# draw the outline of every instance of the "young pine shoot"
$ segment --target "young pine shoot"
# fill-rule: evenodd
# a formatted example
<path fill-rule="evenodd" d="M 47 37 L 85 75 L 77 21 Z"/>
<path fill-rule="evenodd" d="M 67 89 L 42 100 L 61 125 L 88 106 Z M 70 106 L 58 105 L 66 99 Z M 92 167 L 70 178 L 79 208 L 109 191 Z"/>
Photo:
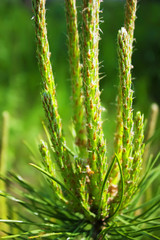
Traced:
<path fill-rule="evenodd" d="M 148 166 L 149 171 L 140 179 L 144 150 L 144 118 L 142 114 L 133 110 L 132 56 L 134 40 L 134 32 L 137 4 L 137 0 L 126 0 L 125 13 L 125 24 L 118 32 L 117 42 L 118 48 L 119 74 L 119 82 L 117 106 L 117 125 L 116 129 L 114 154 L 111 160 L 107 156 L 107 147 L 102 125 L 102 107 L 100 99 L 101 92 L 99 85 L 99 62 L 98 57 L 99 53 L 101 0 L 82 0 L 82 19 L 81 28 L 78 28 L 78 19 L 76 0 L 65 0 L 68 41 L 68 50 L 72 91 L 73 121 L 75 133 L 75 139 L 76 153 L 68 148 L 63 131 L 62 121 L 58 109 L 58 104 L 56 96 L 56 85 L 50 59 L 51 55 L 47 35 L 45 0 L 32 0 L 34 16 L 38 63 L 41 75 L 41 97 L 47 121 L 47 135 L 49 139 L 49 144 L 41 140 L 39 148 L 42 158 L 42 166 L 30 164 L 46 176 L 48 180 L 45 187 L 51 188 L 52 195 L 44 194 L 15 174 L 11 174 L 9 178 L 27 190 L 22 194 L 23 200 L 5 193 L 0 194 L 19 203 L 30 213 L 26 214 L 19 214 L 20 220 L 1 220 L 19 229 L 19 233 L 15 234 L 9 233 L 2 239 L 41 239 L 95 239 L 99 240 L 106 239 L 159 239 L 156 235 L 156 231 L 160 230 L 159 218 L 155 213 L 159 206 L 159 195 L 151 200 L 142 204 L 136 208 L 135 204 L 149 185 L 158 175 L 159 167 L 151 170 L 152 162 Z M 140 215 L 135 215 L 137 208 L 142 209 Z M 145 205 L 145 211 L 142 210 Z"/>

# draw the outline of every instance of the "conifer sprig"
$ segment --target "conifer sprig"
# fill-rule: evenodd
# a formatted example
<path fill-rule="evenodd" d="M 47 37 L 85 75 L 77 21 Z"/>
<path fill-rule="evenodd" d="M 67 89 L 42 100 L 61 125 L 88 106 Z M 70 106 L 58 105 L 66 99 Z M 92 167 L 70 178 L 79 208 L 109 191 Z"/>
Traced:
<path fill-rule="evenodd" d="M 122 142 L 127 141 L 127 137 L 125 141 L 124 135 L 124 131 L 122 130 L 126 129 L 125 132 L 130 131 L 130 130 L 131 129 L 126 126 L 130 124 L 128 123 L 124 128 L 124 123 L 122 119 L 124 119 L 124 111 L 122 103 L 124 99 L 123 96 L 125 89 L 126 85 L 122 87 L 123 84 L 125 84 L 123 81 L 125 77 L 124 75 L 122 78 L 123 73 L 125 75 L 124 68 L 124 64 L 128 64 L 128 70 L 126 69 L 127 73 L 128 71 L 128 77 L 127 75 L 128 80 L 126 83 L 128 83 L 128 86 L 129 94 L 127 98 L 130 98 L 130 105 L 132 105 L 131 95 L 133 94 L 131 89 L 132 81 L 132 77 L 131 73 L 132 65 L 131 59 L 133 50 L 133 40 L 135 24 L 136 14 L 137 4 L 137 0 L 126 0 L 125 11 L 125 21 L 124 28 L 121 29 L 121 34 L 119 30 L 118 37 L 118 51 L 120 55 L 119 56 L 120 58 L 122 57 L 120 51 L 119 51 L 121 47 L 120 45 L 121 39 L 124 34 L 125 34 L 127 38 L 125 39 L 124 37 L 123 41 L 125 41 L 121 50 L 126 52 L 126 58 L 128 58 L 128 63 L 126 63 L 120 62 L 119 58 L 119 67 L 120 83 L 118 91 L 117 104 L 117 123 L 115 137 L 115 151 L 117 155 L 121 162 L 122 162 L 122 155 L 126 155 L 124 152 L 125 147 L 124 147 Z M 114 179 L 119 176 L 118 172 L 118 168 L 115 164 L 115 167 L 112 173 L 112 177 L 111 181 L 113 182 L 112 178 L 113 179 Z M 131 148 L 133 136 L 129 135 L 132 137 L 129 141 L 130 141 L 130 146 Z M 133 124 L 133 115 L 132 118 L 132 126 Z M 129 110 L 132 112 L 132 109 Z M 122 31 L 124 32 L 122 35 Z M 133 135 L 133 130 L 132 133 Z"/>
<path fill-rule="evenodd" d="M 133 92 L 131 88 L 131 53 L 128 34 L 125 28 L 123 28 L 119 31 L 118 36 L 118 51 L 119 59 L 120 79 L 121 87 L 120 89 L 122 98 L 121 105 L 122 117 L 121 121 L 123 122 L 123 135 L 122 142 L 123 146 L 122 151 L 122 166 L 124 174 L 125 180 L 126 182 L 130 177 L 130 172 L 132 165 L 133 136 L 134 135 L 133 128 L 133 111 L 132 107 L 133 97 Z"/>
<path fill-rule="evenodd" d="M 74 115 L 73 117 L 74 121 L 74 125 L 76 133 L 76 144 L 79 148 L 79 154 L 82 158 L 86 156 L 86 135 L 84 109 L 83 101 L 84 101 L 83 97 L 82 80 L 80 56 L 79 36 L 78 29 L 77 16 L 76 1 L 74 0 L 65 0 L 66 10 L 67 27 L 68 39 L 69 58 L 70 66 L 70 72 L 72 84 L 72 88 L 73 108 Z"/>
<path fill-rule="evenodd" d="M 62 125 L 60 116 L 58 112 L 58 106 L 56 98 L 56 90 L 52 68 L 50 60 L 50 56 L 49 45 L 47 37 L 47 31 L 45 18 L 46 12 L 45 8 L 46 0 L 33 0 L 33 5 L 35 24 L 35 28 L 37 47 L 37 56 L 40 70 L 42 79 L 42 87 L 41 96 L 48 123 L 49 132 L 51 137 L 51 141 L 55 152 L 56 163 L 60 169 L 65 182 L 70 189 L 73 182 L 76 184 L 74 176 L 74 172 L 73 169 L 68 152 L 65 147 L 66 143 L 62 131 Z"/>
<path fill-rule="evenodd" d="M 87 190 L 86 179 L 86 168 L 85 159 L 87 155 L 86 146 L 87 137 L 86 134 L 86 122 L 85 117 L 84 100 L 83 91 L 82 72 L 82 68 L 80 60 L 81 59 L 80 50 L 79 39 L 77 14 L 76 1 L 74 0 L 65 0 L 66 12 L 67 27 L 68 39 L 68 50 L 69 54 L 70 72 L 71 79 L 72 85 L 72 95 L 73 111 L 74 117 L 73 115 L 73 120 L 76 136 L 75 142 L 79 150 L 78 153 L 78 157 L 74 157 L 75 164 L 76 170 L 79 186 L 78 186 L 81 199 L 86 209 L 90 209 L 88 202 L 88 192 L 86 195 Z"/>
<path fill-rule="evenodd" d="M 131 72 L 132 68 L 132 65 L 133 39 L 136 15 L 137 1 L 135 0 L 126 0 L 125 22 L 125 26 L 118 33 L 118 45 L 119 67 L 119 71 L 120 81 L 118 98 L 117 125 L 115 141 L 115 150 L 122 164 L 123 173 L 125 184 L 125 196 L 123 202 L 123 206 L 129 202 L 132 196 L 136 190 L 136 186 L 138 185 L 139 178 L 137 177 L 141 168 L 142 160 L 144 149 L 143 141 L 144 137 L 144 127 L 143 118 L 139 111 L 136 115 L 135 120 L 133 114 L 133 101 L 132 78 Z M 117 174 L 117 166 L 112 173 L 112 180 Z"/>
<path fill-rule="evenodd" d="M 87 137 L 88 158 L 87 163 L 90 169 L 90 174 L 89 178 L 90 184 L 90 199 L 91 203 L 94 202 L 93 204 L 98 205 L 99 200 L 97 196 L 100 196 L 100 191 L 104 177 L 104 173 L 107 169 L 106 156 L 106 145 L 102 128 L 102 120 L 101 115 L 102 109 L 100 101 L 99 78 L 99 63 L 98 58 L 99 38 L 99 22 L 100 2 L 99 0 L 95 1 L 93 0 L 89 1 L 87 0 L 83 0 L 83 9 L 82 13 L 83 21 L 83 50 L 82 54 L 83 66 L 83 82 L 85 101 L 86 119 L 88 138 Z"/>
<path fill-rule="evenodd" d="M 126 46 L 128 51 L 127 53 L 129 62 L 128 62 L 130 70 L 131 72 L 132 66 L 131 59 L 133 50 L 132 47 L 133 39 L 135 24 L 136 14 L 137 4 L 137 0 L 126 0 L 125 13 L 125 24 L 124 26 L 127 33 L 127 40 L 125 40 L 129 42 L 125 43 L 129 46 Z M 123 146 L 122 142 L 123 134 L 123 128 L 122 113 L 123 109 L 121 105 L 122 101 L 122 90 L 120 89 L 122 84 L 121 80 L 121 76 L 122 72 L 120 72 L 120 83 L 118 95 L 117 108 L 117 125 L 115 137 L 115 150 L 119 156 L 119 159 L 121 159 L 122 152 Z M 119 67 L 123 67 L 123 63 L 119 63 Z M 131 74 L 130 76 L 130 85 L 131 83 Z M 120 38 L 120 34 L 119 32 L 118 38 Z M 119 41 L 121 39 L 118 39 L 118 43 Z"/>
<path fill-rule="evenodd" d="M 99 75 L 99 28 L 100 0 L 83 0 L 82 13 L 82 30 L 78 30 L 76 0 L 65 0 L 68 37 L 69 60 L 71 72 L 74 120 L 74 126 L 76 133 L 76 144 L 79 150 L 75 153 L 67 147 L 62 128 L 56 97 L 56 89 L 50 61 L 50 56 L 45 17 L 45 6 L 46 0 L 32 0 L 34 12 L 38 62 L 42 78 L 42 87 L 41 96 L 48 123 L 48 131 L 44 125 L 50 148 L 43 140 L 40 144 L 40 152 L 42 157 L 43 167 L 30 163 L 34 167 L 47 177 L 50 183 L 52 194 L 48 191 L 46 187 L 39 192 L 31 185 L 25 182 L 22 178 L 13 174 L 5 179 L 17 182 L 25 191 L 18 190 L 15 197 L 3 192 L 0 195 L 20 204 L 29 212 L 29 217 L 18 212 L 19 220 L 11 220 L 3 219 L 2 221 L 19 229 L 22 233 L 15 234 L 2 238 L 26 238 L 35 239 L 39 238 L 52 239 L 73 239 L 77 240 L 84 239 L 88 240 L 99 239 L 132 239 L 136 237 L 140 238 L 145 236 L 155 239 L 159 239 L 152 234 L 156 229 L 160 230 L 160 225 L 156 221 L 160 220 L 155 214 L 159 206 L 159 195 L 148 202 L 141 204 L 138 208 L 134 206 L 143 193 L 159 174 L 160 167 L 158 166 L 151 170 L 159 156 L 153 163 L 148 165 L 147 171 L 140 182 L 140 177 L 144 148 L 144 117 L 139 111 L 134 115 L 133 106 L 132 78 L 131 73 L 132 65 L 133 39 L 137 0 L 126 0 L 125 25 L 118 33 L 118 52 L 120 85 L 119 83 L 117 124 L 114 155 L 108 168 L 108 163 L 106 145 L 102 128 L 102 108 L 100 100 Z M 142 212 L 135 217 L 135 212 L 140 208 Z M 79 35 L 82 39 L 81 46 L 79 42 Z M 138 194 L 133 200 L 134 194 Z"/>
<path fill-rule="evenodd" d="M 45 2 L 47 1 L 41 0 L 36 0 L 34 1 L 33 2 L 33 6 L 35 22 L 35 27 L 37 47 L 37 55 L 39 66 L 40 71 L 42 78 L 42 88 L 41 95 L 44 108 L 48 121 L 48 125 L 50 133 L 53 146 L 57 154 L 58 165 L 62 168 L 63 167 L 64 169 L 64 164 L 63 159 L 66 158 L 66 153 L 65 149 L 61 146 L 64 142 L 64 138 L 62 134 L 62 130 L 61 119 L 58 112 L 58 107 L 56 97 L 56 90 L 52 68 L 50 60 L 50 56 L 51 54 L 49 50 L 49 45 L 47 37 L 47 33 L 45 17 L 46 12 L 45 9 Z"/>

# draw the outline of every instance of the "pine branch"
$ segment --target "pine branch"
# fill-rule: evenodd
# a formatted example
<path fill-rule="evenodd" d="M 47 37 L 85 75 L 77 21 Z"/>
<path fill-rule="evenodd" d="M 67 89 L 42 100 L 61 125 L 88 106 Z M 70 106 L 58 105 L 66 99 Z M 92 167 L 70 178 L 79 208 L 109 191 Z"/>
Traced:
<path fill-rule="evenodd" d="M 132 67 L 131 64 L 131 59 L 133 50 L 132 49 L 133 38 L 135 23 L 136 16 L 137 0 L 126 0 L 125 15 L 125 27 L 127 34 L 127 38 L 128 44 L 127 49 L 128 47 L 128 53 L 125 53 L 128 55 L 128 59 L 130 63 L 128 63 L 130 66 L 130 72 Z M 117 114 L 117 125 L 115 137 L 115 150 L 119 155 L 119 159 L 121 159 L 123 145 L 122 147 L 123 125 L 122 116 L 123 106 L 121 106 L 122 98 L 122 92 L 121 87 L 120 87 L 119 88 L 118 95 Z M 123 64 L 122 61 L 119 65 L 120 67 L 124 65 Z M 122 85 L 121 78 L 120 76 L 120 86 L 121 86 Z M 130 77 L 131 79 L 131 76 Z"/>
<path fill-rule="evenodd" d="M 131 51 L 129 41 L 128 33 L 127 33 L 125 28 L 123 28 L 119 31 L 118 36 L 118 44 L 119 50 L 118 48 L 119 61 L 120 77 L 122 97 L 121 108 L 122 112 L 123 132 L 123 138 L 122 143 L 123 141 L 122 160 L 122 166 L 126 182 L 128 178 L 129 180 L 130 171 L 132 164 L 132 159 L 133 137 L 133 111 L 132 107 L 133 97 L 133 92 L 131 88 Z"/>
<path fill-rule="evenodd" d="M 131 61 L 133 49 L 133 37 L 135 24 L 136 14 L 137 0 L 126 0 L 125 17 L 125 27 L 121 28 L 118 34 L 118 45 L 119 67 L 120 83 L 118 96 L 117 117 L 117 124 L 115 140 L 115 149 L 122 164 L 126 187 L 126 191 L 133 189 L 131 177 L 132 175 L 132 168 L 136 161 L 134 157 L 136 158 L 133 152 L 134 141 L 136 141 L 133 134 L 137 134 L 137 128 L 134 128 L 133 113 L 132 104 L 133 106 L 133 90 L 131 89 L 132 85 L 132 78 L 131 73 L 132 65 Z M 118 176 L 118 170 L 116 166 L 112 175 L 112 180 L 114 176 Z M 132 197 L 130 194 L 126 194 L 126 200 L 128 196 Z M 142 143 L 139 145 L 142 146 Z"/>
<path fill-rule="evenodd" d="M 102 128 L 102 120 L 101 116 L 102 108 L 100 102 L 99 77 L 98 46 L 99 48 L 99 22 L 100 2 L 99 0 L 95 1 L 93 0 L 89 1 L 87 0 L 83 0 L 83 10 L 82 14 L 83 20 L 83 51 L 82 55 L 83 65 L 83 81 L 85 101 L 86 118 L 88 138 L 87 146 L 88 150 L 88 158 L 87 163 L 89 171 L 88 178 L 90 182 L 89 186 L 90 190 L 90 205 L 96 205 L 92 207 L 96 209 L 100 200 L 97 196 L 100 196 L 100 191 L 107 167 L 106 160 L 106 145 Z"/>
<path fill-rule="evenodd" d="M 80 55 L 79 38 L 77 22 L 77 16 L 76 1 L 74 0 L 65 0 L 66 8 L 67 29 L 68 35 L 68 44 L 69 54 L 70 68 L 70 72 L 72 83 L 72 92 L 73 102 L 74 122 L 76 134 L 76 144 L 79 148 L 79 154 L 81 158 L 85 157 L 86 155 L 86 135 L 84 110 L 83 101 L 84 101 L 82 85 L 81 67 L 80 60 Z"/>
<path fill-rule="evenodd" d="M 67 158 L 65 149 L 63 147 L 61 148 L 62 143 L 64 143 L 64 138 L 62 134 L 62 128 L 61 119 L 58 112 L 58 107 L 56 97 L 56 91 L 53 73 L 51 64 L 50 60 L 50 56 L 49 45 L 47 37 L 47 33 L 45 17 L 46 12 L 45 9 L 45 0 L 34 0 L 33 2 L 33 6 L 35 22 L 36 41 L 37 45 L 37 55 L 39 66 L 40 71 L 42 79 L 42 88 L 41 95 L 44 108 L 48 122 L 49 131 L 50 133 L 53 146 L 56 152 L 58 157 L 57 161 L 60 168 L 64 168 L 64 160 L 62 160 Z"/>
<path fill-rule="evenodd" d="M 40 144 L 40 150 L 42 157 L 43 167 L 30 163 L 33 167 L 41 172 L 47 179 L 51 186 L 53 197 L 47 190 L 47 183 L 44 189 L 38 190 L 33 186 L 14 174 L 10 174 L 5 180 L 0 176 L 1 181 L 12 181 L 20 186 L 16 192 L 16 196 L 0 191 L 0 195 L 22 206 L 26 210 L 27 215 L 17 211 L 18 220 L 4 219 L 0 221 L 14 227 L 20 231 L 16 234 L 8 233 L 3 239 L 9 238 L 34 239 L 38 238 L 53 239 L 89 239 L 131 239 L 148 237 L 154 239 L 159 239 L 154 232 L 160 230 L 158 211 L 160 202 L 159 194 L 149 201 L 142 203 L 137 208 L 135 205 L 148 188 L 159 175 L 160 167 L 154 165 L 158 161 L 159 155 L 154 161 L 149 163 L 146 172 L 140 181 L 140 177 L 144 148 L 144 125 L 143 116 L 139 111 L 133 116 L 133 96 L 131 71 L 132 67 L 132 60 L 134 27 L 136 15 L 136 0 L 126 0 L 125 25 L 118 31 L 118 52 L 120 85 L 119 83 L 118 104 L 117 129 L 115 137 L 115 152 L 109 167 L 106 155 L 106 145 L 103 134 L 101 113 L 102 109 L 100 101 L 98 52 L 99 46 L 99 26 L 100 0 L 83 0 L 82 23 L 82 53 L 79 44 L 79 36 L 77 22 L 76 0 L 65 0 L 68 35 L 68 43 L 71 72 L 75 130 L 76 134 L 76 143 L 79 149 L 78 156 L 67 146 L 63 134 L 61 120 L 58 110 L 54 78 L 50 61 L 50 56 L 45 17 L 45 6 L 46 0 L 33 0 L 33 6 L 35 17 L 35 26 L 37 46 L 37 56 L 42 79 L 42 87 L 41 96 L 48 123 L 49 132 L 44 126 L 52 154 L 50 154 L 48 146 L 43 140 Z M 83 65 L 82 70 L 80 62 L 81 56 Z M 87 124 L 83 132 L 83 124 Z M 142 211 L 137 215 L 137 210 Z"/>
<path fill-rule="evenodd" d="M 58 106 L 56 98 L 56 91 L 53 73 L 51 64 L 50 60 L 50 56 L 49 45 L 47 37 L 47 31 L 45 17 L 46 13 L 45 6 L 46 0 L 33 0 L 33 7 L 35 22 L 35 28 L 37 48 L 37 56 L 42 79 L 42 89 L 41 94 L 43 105 L 46 115 L 48 122 L 48 126 L 52 144 L 55 151 L 56 162 L 60 170 L 64 180 L 69 188 L 72 188 L 73 184 L 75 185 L 74 192 L 75 190 L 75 194 L 79 196 L 79 192 L 78 192 L 76 187 L 77 183 L 70 158 L 68 152 L 65 147 L 66 143 L 65 144 L 65 139 L 62 132 L 62 125 L 60 116 L 58 112 Z"/>

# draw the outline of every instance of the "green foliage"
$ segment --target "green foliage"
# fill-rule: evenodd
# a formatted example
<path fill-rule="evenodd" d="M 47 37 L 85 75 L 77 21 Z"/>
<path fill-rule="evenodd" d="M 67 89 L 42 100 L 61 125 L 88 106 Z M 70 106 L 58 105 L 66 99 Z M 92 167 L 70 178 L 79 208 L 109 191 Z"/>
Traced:
<path fill-rule="evenodd" d="M 20 233 L 6 232 L 7 236 L 2 238 L 18 238 L 23 239 L 27 238 L 66 239 L 132 239 L 136 237 L 140 239 L 144 236 L 153 239 L 157 239 L 155 232 L 160 230 L 159 218 L 155 213 L 159 206 L 159 195 L 148 202 L 139 205 L 140 213 L 137 214 L 137 210 L 134 206 L 148 186 L 158 176 L 159 166 L 152 170 L 152 166 L 148 164 L 148 170 L 140 182 L 139 177 L 144 149 L 144 128 L 143 117 L 140 112 L 133 114 L 133 96 L 131 70 L 132 66 L 131 62 L 133 43 L 133 33 L 137 0 L 126 1 L 125 25 L 118 33 L 118 49 L 120 81 L 118 99 L 117 128 L 115 142 L 115 151 L 111 161 L 107 155 L 106 144 L 102 127 L 102 108 L 100 100 L 99 77 L 99 23 L 100 1 L 92 1 L 83 0 L 82 15 L 82 32 L 78 30 L 76 5 L 74 0 L 66 1 L 66 10 L 68 34 L 68 42 L 72 87 L 75 142 L 74 152 L 67 147 L 63 129 L 61 117 L 59 113 L 56 92 L 56 87 L 50 59 L 50 54 L 45 17 L 45 0 L 33 0 L 37 52 L 37 56 L 42 80 L 41 97 L 47 120 L 48 131 L 45 127 L 49 143 L 49 147 L 42 139 L 39 147 L 42 158 L 42 166 L 30 164 L 47 177 L 48 182 L 44 186 L 50 186 L 51 190 L 50 196 L 46 191 L 45 196 L 35 188 L 16 175 L 12 174 L 6 179 L 18 183 L 25 191 L 17 191 L 15 196 L 2 192 L 1 195 L 20 204 L 28 211 L 30 215 L 16 213 L 20 220 L 2 220 L 14 228 L 20 229 Z M 81 37 L 81 44 L 78 38 Z"/>
<path fill-rule="evenodd" d="M 7 236 L 1 239 L 36 239 L 40 238 L 49 239 L 88 239 L 92 239 L 91 237 L 96 231 L 92 221 L 92 225 L 81 213 L 75 213 L 68 209 L 67 205 L 62 205 L 61 201 L 55 199 L 54 193 L 46 191 L 47 182 L 41 189 L 41 193 L 33 184 L 27 182 L 21 177 L 11 173 L 7 180 L 16 183 L 24 190 L 16 190 L 16 198 L 8 194 L 1 193 L 1 195 L 6 197 L 14 202 L 17 207 L 16 213 L 19 220 L 0 220 L 13 227 L 11 229 L 19 229 L 19 233 L 12 235 L 8 234 Z M 136 207 L 135 206 L 138 201 L 144 194 L 155 179 L 155 178 L 159 176 L 160 166 L 154 167 L 154 166 L 159 157 L 158 155 L 154 162 L 150 161 L 147 166 L 147 170 L 139 185 L 139 190 L 130 204 L 128 208 L 123 210 L 122 214 L 113 217 L 111 221 L 106 223 L 106 226 L 97 239 L 132 239 L 136 237 L 138 239 L 159 239 L 158 235 L 160 231 L 159 217 L 160 211 L 160 194 L 158 191 L 156 196 L 150 200 L 143 203 Z M 25 213 L 21 214 L 21 206 L 25 209 Z M 48 174 L 49 178 L 54 178 Z M 101 223 L 98 221 L 97 226 Z M 106 238 L 102 238 L 105 236 L 106 234 Z"/>

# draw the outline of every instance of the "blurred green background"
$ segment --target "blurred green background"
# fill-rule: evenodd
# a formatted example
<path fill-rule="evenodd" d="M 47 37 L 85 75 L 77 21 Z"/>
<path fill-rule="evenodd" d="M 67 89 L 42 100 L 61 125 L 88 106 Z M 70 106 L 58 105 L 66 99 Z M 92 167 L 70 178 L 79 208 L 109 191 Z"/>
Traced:
<path fill-rule="evenodd" d="M 0 35 L 0 114 L 6 110 L 10 113 L 9 130 L 9 139 L 7 155 L 8 169 L 16 169 L 19 173 L 28 174 L 32 174 L 32 169 L 27 165 L 30 161 L 29 152 L 22 141 L 27 141 L 32 148 L 34 152 L 38 152 L 38 139 L 45 134 L 41 123 L 45 118 L 40 98 L 40 77 L 36 57 L 36 51 L 34 31 L 34 23 L 32 19 L 31 0 L 4 0 L 0 2 L 0 24 L 1 28 Z M 159 29 L 160 23 L 160 1 L 139 1 L 136 24 L 133 60 L 134 69 L 133 70 L 134 84 L 133 88 L 135 92 L 134 108 L 141 111 L 145 114 L 145 118 L 148 118 L 150 104 L 154 102 L 160 104 L 160 33 Z M 100 26 L 102 31 L 100 45 L 100 71 L 104 77 L 101 81 L 102 94 L 101 95 L 102 103 L 106 110 L 103 115 L 104 121 L 104 130 L 107 138 L 108 150 L 112 149 L 115 124 L 116 106 L 115 101 L 117 93 L 118 79 L 118 68 L 116 38 L 118 30 L 123 26 L 124 18 L 124 1 L 114 1 L 110 0 L 102 3 L 103 14 L 101 14 L 103 21 Z M 64 130 L 68 140 L 71 136 L 71 116 L 72 114 L 71 93 L 69 71 L 69 65 L 67 49 L 67 39 L 65 17 L 64 1 L 47 0 L 47 16 L 48 36 L 52 53 L 51 57 L 57 88 L 57 96 L 59 104 L 59 111 L 63 120 Z M 154 155 L 159 151 L 160 141 L 156 141 L 154 148 Z M 80 18 L 81 4 L 78 0 L 78 9 Z M 0 126 L 2 126 L 2 117 L 0 117 Z M 0 137 L 2 132 L 2 127 L 0 127 Z"/>

